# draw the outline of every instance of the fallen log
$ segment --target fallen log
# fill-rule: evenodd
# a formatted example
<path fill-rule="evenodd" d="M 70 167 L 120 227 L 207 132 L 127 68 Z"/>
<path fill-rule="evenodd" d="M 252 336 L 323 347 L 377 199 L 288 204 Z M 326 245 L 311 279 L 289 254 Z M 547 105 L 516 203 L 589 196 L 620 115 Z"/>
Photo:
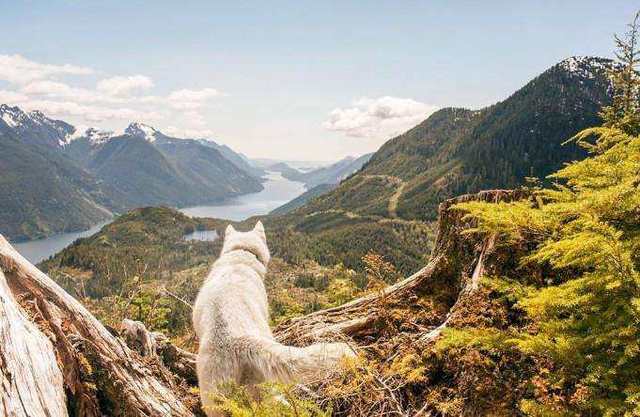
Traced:
<path fill-rule="evenodd" d="M 0 339 L 9 342 L 0 344 L 0 402 L 8 416 L 53 417 L 70 415 L 88 417 L 115 416 L 137 417 L 164 416 L 191 417 L 198 408 L 196 398 L 163 366 L 156 361 L 147 361 L 112 334 L 85 308 L 52 280 L 25 259 L 0 234 Z"/>

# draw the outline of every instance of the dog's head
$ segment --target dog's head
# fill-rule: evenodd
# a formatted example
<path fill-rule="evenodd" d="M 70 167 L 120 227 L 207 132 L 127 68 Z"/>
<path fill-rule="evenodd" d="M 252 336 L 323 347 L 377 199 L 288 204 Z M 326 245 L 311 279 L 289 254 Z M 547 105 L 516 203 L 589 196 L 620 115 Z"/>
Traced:
<path fill-rule="evenodd" d="M 270 255 L 266 240 L 266 236 L 264 227 L 261 221 L 258 221 L 253 229 L 248 232 L 241 232 L 236 230 L 232 225 L 228 225 L 225 232 L 224 242 L 222 250 L 222 254 L 237 250 L 244 250 L 251 253 L 257 257 L 259 261 L 266 266 L 270 259 Z"/>

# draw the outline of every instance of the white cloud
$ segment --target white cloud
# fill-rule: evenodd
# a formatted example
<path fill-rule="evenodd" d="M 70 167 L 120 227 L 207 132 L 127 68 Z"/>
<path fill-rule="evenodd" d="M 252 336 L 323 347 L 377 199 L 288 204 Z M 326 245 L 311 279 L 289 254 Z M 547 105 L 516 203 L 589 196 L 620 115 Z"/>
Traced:
<path fill-rule="evenodd" d="M 13 55 L 4 55 L 0 54 L 0 80 L 6 81 L 13 84 L 24 84 L 36 80 L 55 78 L 60 75 L 88 75 L 94 72 L 91 68 L 78 66 L 69 64 L 59 65 L 44 64 L 29 60 L 17 54 Z"/>
<path fill-rule="evenodd" d="M 95 88 L 86 88 L 87 82 L 78 78 L 92 75 L 89 81 L 95 81 L 98 72 L 90 68 L 68 64 L 60 65 L 45 64 L 29 60 L 19 55 L 0 55 L 0 82 L 4 81 L 8 84 L 6 88 L 0 91 L 0 103 L 18 105 L 26 110 L 40 110 L 51 116 L 64 119 L 72 123 L 91 124 L 106 122 L 110 128 L 118 128 L 133 121 L 152 123 L 172 120 L 174 132 L 186 137 L 204 137 L 213 135 L 202 112 L 205 106 L 213 99 L 225 95 L 213 88 L 191 89 L 178 89 L 165 96 L 142 93 L 156 86 L 151 78 L 144 75 L 120 75 L 98 79 Z"/>
<path fill-rule="evenodd" d="M 35 100 L 31 100 L 20 105 L 26 110 L 39 110 L 48 115 L 61 118 L 66 117 L 79 117 L 90 123 L 97 123 L 109 120 L 126 120 L 131 121 L 136 120 L 155 121 L 163 119 L 160 113 L 149 111 L 142 111 L 125 107 L 111 108 L 102 106 L 90 105 L 86 105 L 70 101 Z"/>
<path fill-rule="evenodd" d="M 10 104 L 14 105 L 22 103 L 29 100 L 28 96 L 22 93 L 6 90 L 0 90 L 0 104 Z"/>
<path fill-rule="evenodd" d="M 166 99 L 173 108 L 183 110 L 193 110 L 202 107 L 208 100 L 224 95 L 214 88 L 206 88 L 198 90 L 183 89 L 171 92 Z"/>
<path fill-rule="evenodd" d="M 96 85 L 97 90 L 109 95 L 118 96 L 127 95 L 134 91 L 148 89 L 154 86 L 152 79 L 143 75 L 133 75 L 131 76 L 117 76 L 100 80 Z"/>
<path fill-rule="evenodd" d="M 351 107 L 345 108 L 337 108 L 331 111 L 327 120 L 323 125 L 327 130 L 342 132 L 347 136 L 353 137 L 376 138 L 387 138 L 404 132 L 422 121 L 437 109 L 437 107 L 416 101 L 412 99 L 385 96 L 377 98 L 362 98 L 353 102 Z"/>
<path fill-rule="evenodd" d="M 73 87 L 67 84 L 61 82 L 48 80 L 39 80 L 27 84 L 21 87 L 20 92 L 31 97 L 46 98 L 55 98 L 64 99 L 70 101 L 87 103 L 96 102 L 118 102 L 118 100 L 114 100 L 92 90 L 81 88 Z"/>

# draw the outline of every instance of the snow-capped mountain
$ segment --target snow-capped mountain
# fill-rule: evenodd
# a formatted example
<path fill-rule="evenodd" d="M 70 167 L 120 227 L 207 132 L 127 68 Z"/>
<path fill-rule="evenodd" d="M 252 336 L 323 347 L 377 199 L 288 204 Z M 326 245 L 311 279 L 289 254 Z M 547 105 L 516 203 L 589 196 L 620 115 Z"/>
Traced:
<path fill-rule="evenodd" d="M 0 131 L 10 132 L 21 139 L 30 143 L 45 145 L 55 148 L 60 148 L 71 157 L 78 159 L 83 165 L 90 157 L 90 153 L 101 147 L 114 138 L 124 136 L 128 137 L 141 138 L 154 145 L 159 138 L 163 144 L 174 141 L 193 140 L 202 146 L 215 149 L 237 167 L 255 177 L 261 177 L 264 172 L 252 166 L 243 155 L 236 152 L 227 146 L 202 139 L 190 139 L 169 137 L 157 129 L 141 122 L 133 122 L 120 134 L 115 132 L 94 127 L 73 126 L 63 121 L 50 118 L 38 110 L 26 112 L 16 106 L 0 104 Z"/>
<path fill-rule="evenodd" d="M 95 128 L 75 127 L 63 121 L 52 119 L 38 111 L 26 112 L 17 107 L 0 104 L 0 167 L 15 175 L 0 175 L 0 194 L 11 198 L 0 199 L 0 232 L 13 239 L 41 237 L 52 233 L 83 229 L 110 216 L 110 212 L 121 212 L 134 207 L 157 205 L 182 206 L 202 204 L 262 190 L 260 177 L 229 160 L 236 154 L 228 148 L 224 149 L 228 156 L 214 146 L 208 146 L 197 140 L 168 137 L 155 128 L 138 122 L 132 123 L 120 134 Z"/>
<path fill-rule="evenodd" d="M 602 76 L 606 76 L 608 72 L 614 67 L 615 63 L 610 59 L 598 57 L 586 56 L 573 56 L 562 61 L 557 65 L 567 72 L 581 78 L 594 79 Z"/>
<path fill-rule="evenodd" d="M 60 147 L 65 145 L 69 136 L 73 134 L 75 130 L 73 126 L 63 121 L 52 119 L 46 116 L 41 112 L 36 110 L 29 112 L 25 112 L 17 106 L 11 106 L 4 104 L 0 104 L 0 131 L 11 132 L 19 136 L 22 140 L 37 144 L 53 147 Z"/>
<path fill-rule="evenodd" d="M 145 124 L 138 122 L 133 122 L 124 131 L 125 135 L 142 138 L 152 143 L 156 141 L 159 136 L 164 136 L 163 134 L 154 128 Z"/>
<path fill-rule="evenodd" d="M 102 130 L 94 127 L 84 128 L 80 127 L 76 127 L 73 134 L 67 136 L 65 142 L 65 146 L 76 140 L 86 139 L 90 143 L 93 145 L 100 145 L 106 142 L 117 134 L 114 131 Z"/>

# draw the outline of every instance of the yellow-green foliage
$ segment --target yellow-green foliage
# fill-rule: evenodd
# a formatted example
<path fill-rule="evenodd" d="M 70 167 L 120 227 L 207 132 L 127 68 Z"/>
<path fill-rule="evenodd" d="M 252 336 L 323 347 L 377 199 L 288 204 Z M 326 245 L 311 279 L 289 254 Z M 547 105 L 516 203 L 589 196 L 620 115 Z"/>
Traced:
<path fill-rule="evenodd" d="M 265 384 L 249 388 L 244 386 L 228 385 L 221 390 L 224 394 L 215 395 L 216 409 L 230 417 L 328 417 L 332 414 L 330 410 L 324 410 L 311 401 L 300 398 L 294 391 L 293 387 L 280 384 Z"/>
<path fill-rule="evenodd" d="M 533 238 L 540 244 L 523 262 L 549 265 L 561 273 L 547 286 L 514 292 L 518 306 L 534 324 L 527 331 L 510 335 L 484 330 L 449 331 L 442 347 L 467 343 L 483 345 L 491 349 L 515 347 L 526 353 L 551 361 L 555 369 L 538 382 L 565 397 L 565 401 L 557 401 L 550 395 L 540 395 L 521 404 L 523 411 L 535 416 L 593 415 L 616 416 L 640 415 L 640 182 L 640 114 L 638 90 L 640 79 L 635 68 L 639 58 L 635 46 L 637 27 L 636 18 L 627 43 L 621 41 L 622 73 L 613 83 L 617 91 L 613 106 L 603 109 L 604 126 L 584 130 L 572 139 L 590 151 L 591 156 L 583 161 L 571 163 L 551 176 L 556 185 L 548 189 L 533 190 L 531 199 L 509 203 L 494 204 L 475 202 L 462 204 L 457 207 L 467 212 L 467 217 L 479 220 L 474 233 L 498 233 L 513 242 Z"/>

